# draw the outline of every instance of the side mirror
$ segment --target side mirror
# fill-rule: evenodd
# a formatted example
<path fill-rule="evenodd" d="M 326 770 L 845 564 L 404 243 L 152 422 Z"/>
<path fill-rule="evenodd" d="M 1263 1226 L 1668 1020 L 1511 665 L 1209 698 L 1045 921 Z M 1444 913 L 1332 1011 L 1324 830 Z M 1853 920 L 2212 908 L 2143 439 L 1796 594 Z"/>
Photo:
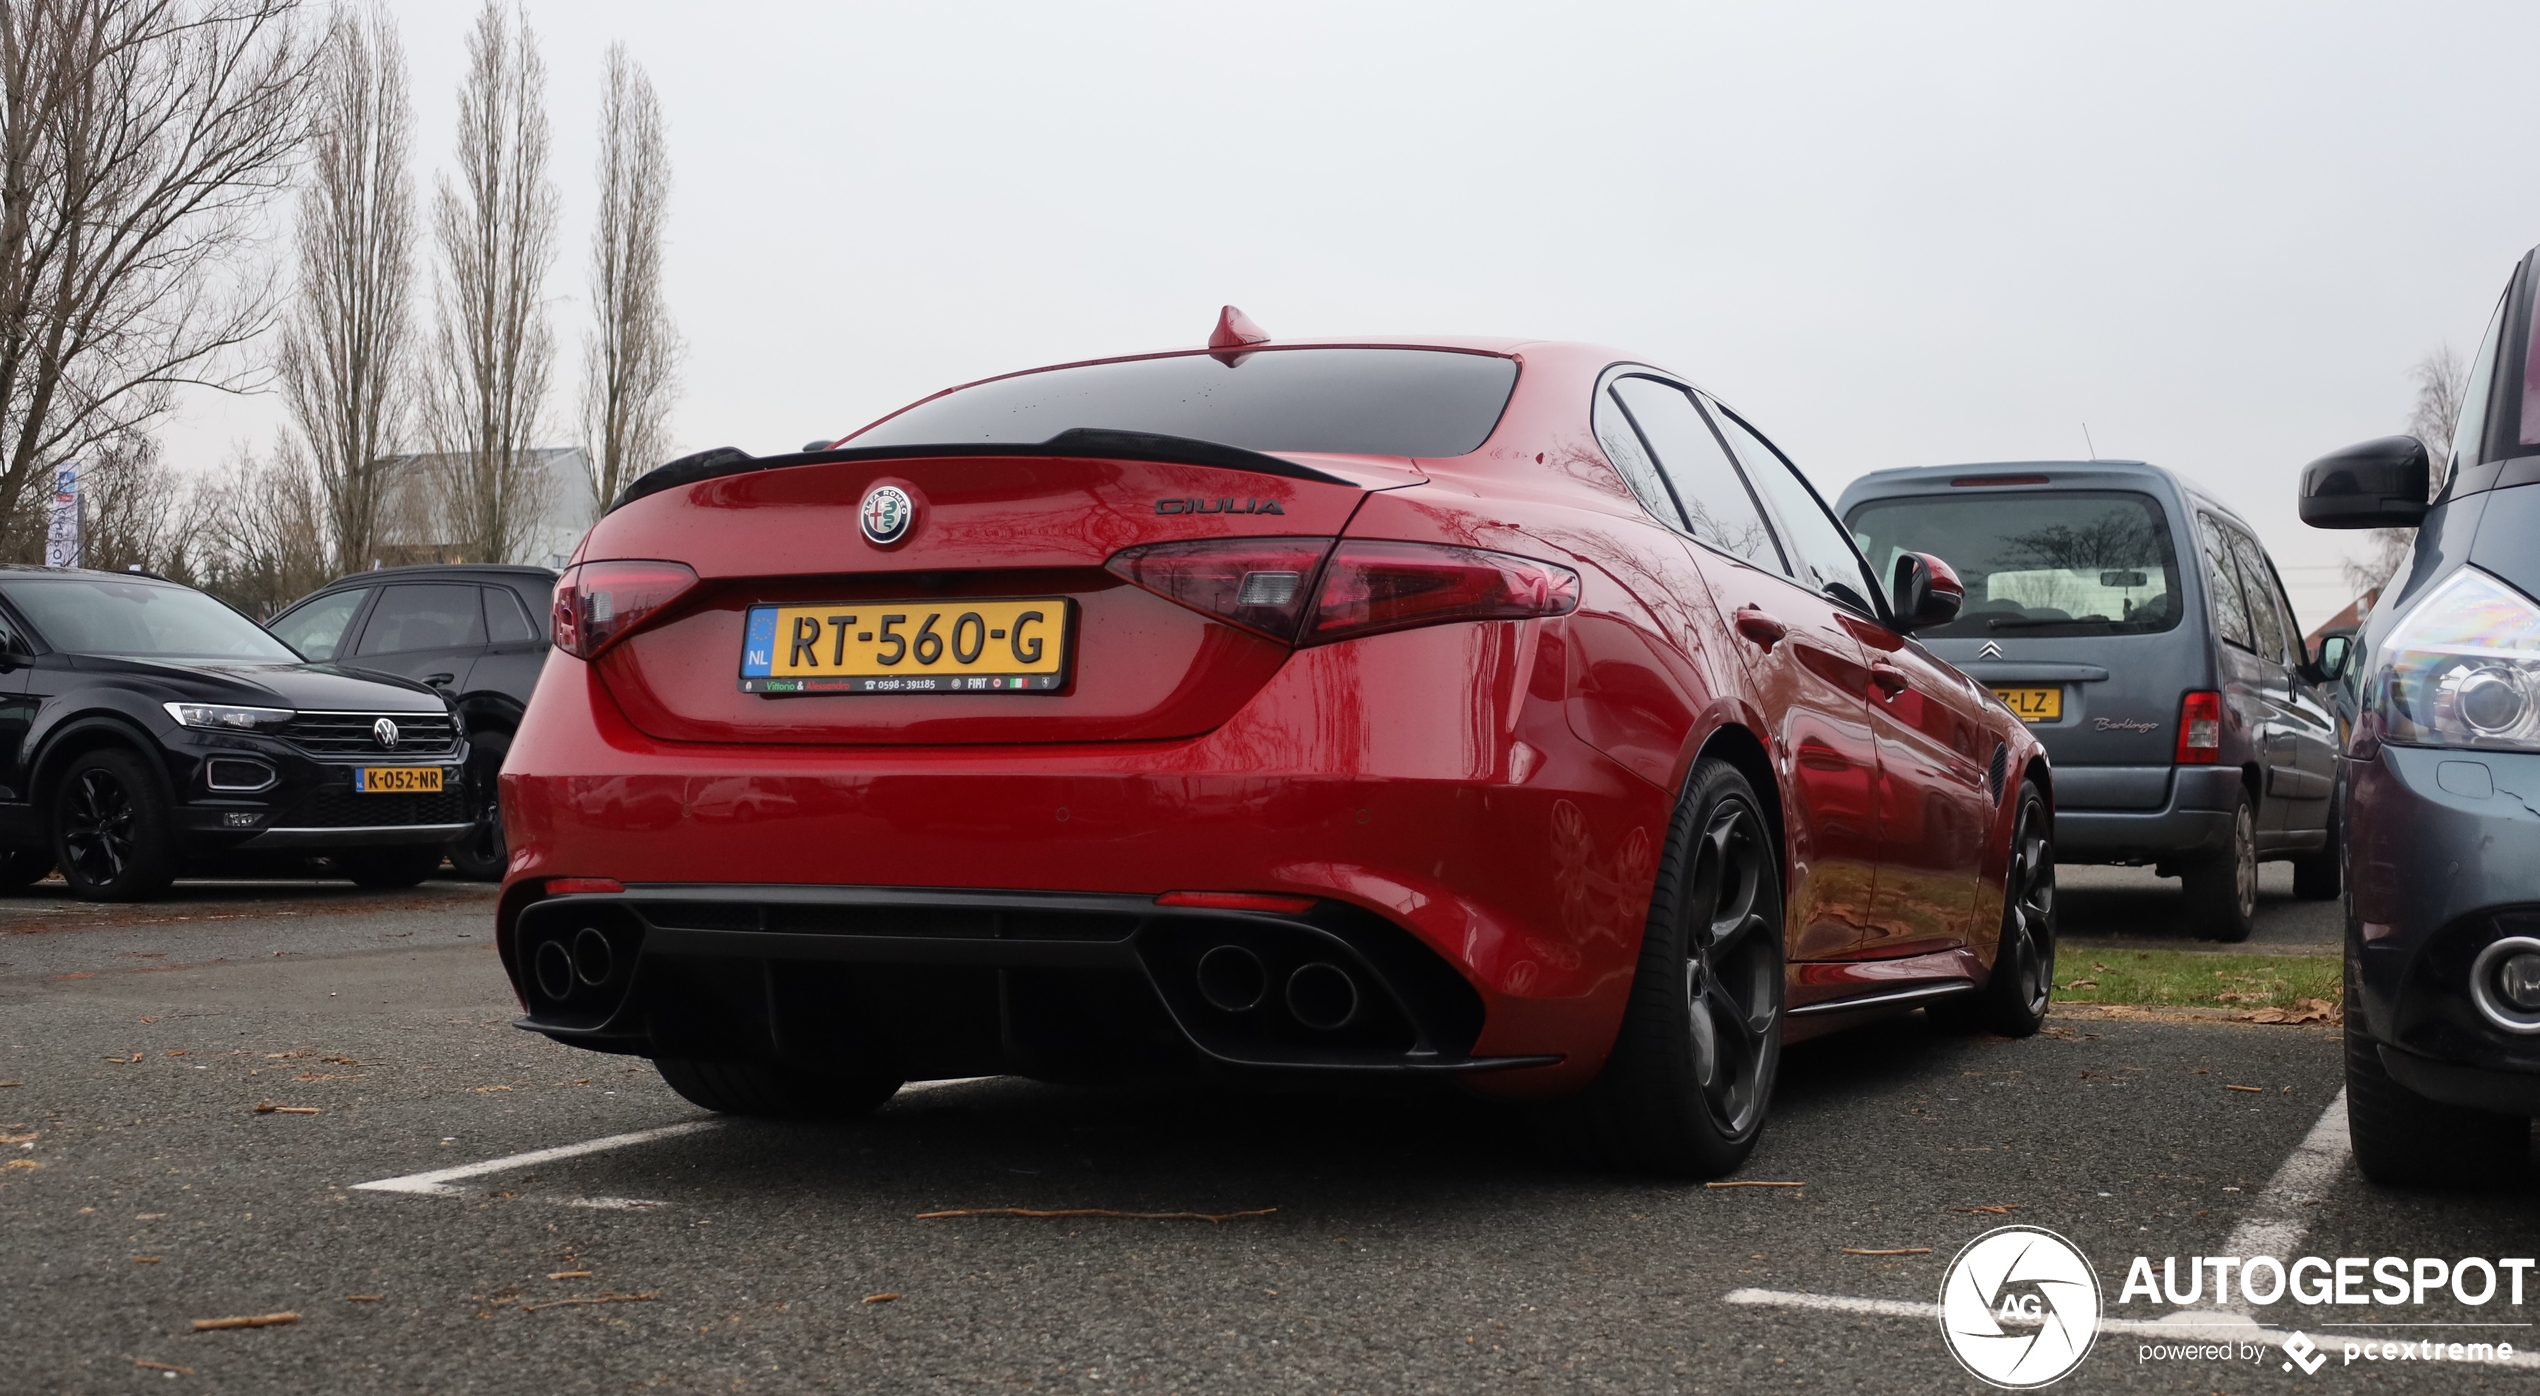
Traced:
<path fill-rule="evenodd" d="M 2300 667 L 2303 677 L 2313 683 L 2332 683 L 2342 677 L 2353 657 L 2355 640 L 2351 634 L 2341 632 L 2323 636 L 2319 644 L 2316 656 Z"/>
<path fill-rule="evenodd" d="M 2319 459 L 2304 467 L 2298 501 L 2300 517 L 2309 526 L 2331 529 L 2416 527 L 2427 513 L 2430 488 L 2430 459 L 2425 445 L 2412 436 L 2392 436 L 2361 443 Z"/>
<path fill-rule="evenodd" d="M 1891 603 L 1898 627 L 1906 633 L 1947 623 L 1957 617 L 1964 600 L 1964 586 L 1954 571 L 1944 560 L 1930 554 L 1908 553 L 1897 558 L 1892 581 Z"/>

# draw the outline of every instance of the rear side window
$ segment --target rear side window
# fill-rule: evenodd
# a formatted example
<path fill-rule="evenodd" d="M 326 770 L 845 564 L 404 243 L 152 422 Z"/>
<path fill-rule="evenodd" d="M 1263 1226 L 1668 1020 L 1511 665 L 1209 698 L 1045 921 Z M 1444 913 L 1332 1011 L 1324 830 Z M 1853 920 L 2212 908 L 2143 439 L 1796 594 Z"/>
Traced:
<path fill-rule="evenodd" d="M 356 588 L 316 599 L 280 618 L 269 627 L 275 635 L 312 661 L 327 661 L 336 657 L 345 637 L 345 631 L 370 593 L 370 588 Z"/>
<path fill-rule="evenodd" d="M 2234 528 L 2229 534 L 2232 551 L 2239 566 L 2243 597 L 2250 615 L 2256 653 L 2279 662 L 2286 660 L 2292 621 L 2276 597 L 2273 572 L 2260 546 L 2248 535 Z"/>
<path fill-rule="evenodd" d="M 1892 576 L 1897 557 L 1909 551 L 1937 555 L 1960 574 L 1967 598 L 1959 618 L 1919 635 L 1984 636 L 2011 633 L 2045 636 L 2133 634 L 2168 630 L 2182 615 L 2178 566 L 2167 517 L 2153 497 L 2129 491 L 2009 492 L 1987 489 L 1869 501 L 1855 507 L 1850 518 L 1854 538 L 1882 576 Z"/>
<path fill-rule="evenodd" d="M 485 628 L 477 586 L 464 584 L 417 584 L 388 586 L 366 624 L 356 653 L 363 656 L 429 650 L 480 647 L 485 643 Z"/>
<path fill-rule="evenodd" d="M 1699 540 L 1766 570 L 1783 571 L 1782 559 L 1753 496 L 1685 389 L 1648 377 L 1628 376 L 1618 379 L 1610 389 L 1655 455 L 1693 534 Z"/>
<path fill-rule="evenodd" d="M 2207 566 L 2208 588 L 2213 598 L 2213 618 L 2217 633 L 2222 639 L 2243 649 L 2255 651 L 2255 643 L 2249 610 L 2237 580 L 2236 569 L 2231 560 L 2224 527 L 2210 515 L 2199 512 L 2198 531 Z"/>
<path fill-rule="evenodd" d="M 1198 353 L 1043 370 L 980 383 L 918 404 L 841 443 L 849 448 L 979 443 L 1032 444 L 1077 428 L 1147 432 L 1207 441 L 1256 451 L 1449 457 L 1477 450 L 1494 429 L 1517 378 L 1515 361 L 1492 355 L 1416 349 L 1320 348 L 1255 351 L 1224 356 Z"/>
<path fill-rule="evenodd" d="M 524 643 L 540 638 L 516 594 L 506 587 L 490 586 L 482 590 L 489 641 L 494 644 Z"/>

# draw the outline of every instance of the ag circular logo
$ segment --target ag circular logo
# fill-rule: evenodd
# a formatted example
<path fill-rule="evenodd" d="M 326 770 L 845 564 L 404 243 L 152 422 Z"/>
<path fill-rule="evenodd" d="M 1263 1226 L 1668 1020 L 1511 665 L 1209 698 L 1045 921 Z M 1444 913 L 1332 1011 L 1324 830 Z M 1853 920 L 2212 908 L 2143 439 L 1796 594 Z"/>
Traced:
<path fill-rule="evenodd" d="M 1954 1257 L 1943 1281 L 1940 1315 L 1944 1338 L 1953 1355 L 1974 1377 L 2001 1388 L 2026 1389 L 2049 1385 L 2077 1368 L 2095 1341 L 2102 1311 L 2102 1296 L 2095 1273 L 2079 1251 L 2058 1234 L 2032 1227 L 2007 1225 L 1974 1239 Z"/>
<path fill-rule="evenodd" d="M 913 501 L 907 492 L 896 486 L 880 485 L 869 491 L 861 504 L 860 519 L 863 534 L 876 546 L 888 546 L 901 541 L 907 534 L 913 522 L 915 511 Z"/>

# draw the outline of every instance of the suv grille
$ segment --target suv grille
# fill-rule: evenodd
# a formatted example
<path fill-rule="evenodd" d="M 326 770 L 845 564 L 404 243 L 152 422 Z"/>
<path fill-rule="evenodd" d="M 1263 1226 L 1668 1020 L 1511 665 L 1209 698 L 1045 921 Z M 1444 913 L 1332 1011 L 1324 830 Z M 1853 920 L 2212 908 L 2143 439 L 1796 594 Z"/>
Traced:
<path fill-rule="evenodd" d="M 456 731 L 451 717 L 441 713 L 302 713 L 283 729 L 283 738 L 312 754 L 408 757 L 447 754 L 456 748 Z M 396 723 L 401 738 L 393 748 L 381 747 L 374 734 L 374 724 L 383 716 Z"/>
<path fill-rule="evenodd" d="M 463 792 L 455 784 L 439 793 L 360 793 L 341 786 L 322 789 L 296 810 L 288 811 L 274 821 L 277 825 L 314 828 L 345 828 L 460 824 L 468 821 Z"/>

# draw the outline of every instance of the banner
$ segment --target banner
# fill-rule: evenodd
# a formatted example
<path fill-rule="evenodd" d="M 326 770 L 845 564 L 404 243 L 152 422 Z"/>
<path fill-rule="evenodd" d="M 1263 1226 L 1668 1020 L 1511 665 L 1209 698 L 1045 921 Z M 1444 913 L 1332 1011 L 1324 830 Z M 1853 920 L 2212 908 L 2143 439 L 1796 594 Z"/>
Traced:
<path fill-rule="evenodd" d="M 49 516 L 46 544 L 45 566 L 59 568 L 80 567 L 82 558 L 81 511 L 77 485 L 78 467 L 76 462 L 68 462 L 57 468 L 54 494 Z"/>

